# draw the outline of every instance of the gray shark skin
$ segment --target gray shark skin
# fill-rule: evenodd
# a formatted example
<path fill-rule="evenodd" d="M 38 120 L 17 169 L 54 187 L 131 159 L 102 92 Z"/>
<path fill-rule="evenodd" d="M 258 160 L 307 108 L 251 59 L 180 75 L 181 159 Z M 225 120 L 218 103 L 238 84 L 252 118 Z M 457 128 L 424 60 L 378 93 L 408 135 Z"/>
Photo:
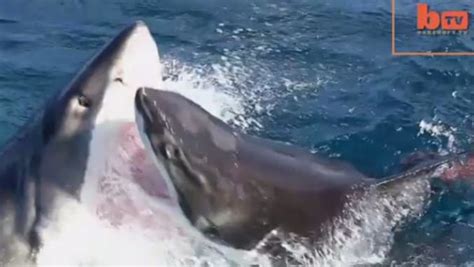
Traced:
<path fill-rule="evenodd" d="M 180 204 L 186 216 L 194 226 L 209 236 L 237 248 L 250 249 L 269 232 L 277 228 L 307 236 L 318 234 L 316 229 L 329 218 L 337 215 L 346 201 L 346 197 L 356 184 L 365 184 L 372 181 L 349 165 L 339 161 L 321 158 L 299 148 L 247 135 L 236 131 L 191 101 L 175 93 L 143 88 L 138 91 L 135 100 L 137 123 L 142 135 L 142 139 L 159 164 L 164 176 L 171 180 L 176 189 Z"/>
<path fill-rule="evenodd" d="M 141 136 L 147 150 L 151 153 L 163 175 L 175 187 L 180 205 L 185 215 L 196 228 L 215 241 L 240 249 L 252 249 L 274 229 L 306 238 L 313 244 L 321 234 L 323 224 L 340 214 L 349 196 L 374 188 L 382 193 L 397 195 L 400 191 L 419 181 L 425 181 L 434 176 L 437 168 L 444 164 L 457 161 L 463 154 L 438 158 L 395 176 L 382 180 L 369 178 L 346 163 L 317 156 L 297 147 L 255 137 L 237 131 L 218 119 L 190 100 L 176 93 L 148 88 L 141 88 L 137 93 L 135 99 L 136 119 Z"/>
<path fill-rule="evenodd" d="M 92 164 L 91 159 L 96 153 L 91 143 L 98 127 L 108 123 L 108 129 L 114 129 L 122 123 L 133 120 L 133 96 L 139 86 L 159 86 L 161 72 L 156 45 L 145 24 L 139 21 L 124 29 L 115 37 L 81 69 L 72 82 L 48 101 L 44 109 L 38 111 L 28 124 L 3 147 L 0 154 L 0 265 L 34 264 L 34 255 L 41 249 L 43 240 L 41 230 L 61 220 L 56 211 L 67 201 L 84 201 L 83 193 Z M 124 112 L 112 112 L 114 105 L 125 105 Z M 147 70 L 140 67 L 144 63 Z"/>

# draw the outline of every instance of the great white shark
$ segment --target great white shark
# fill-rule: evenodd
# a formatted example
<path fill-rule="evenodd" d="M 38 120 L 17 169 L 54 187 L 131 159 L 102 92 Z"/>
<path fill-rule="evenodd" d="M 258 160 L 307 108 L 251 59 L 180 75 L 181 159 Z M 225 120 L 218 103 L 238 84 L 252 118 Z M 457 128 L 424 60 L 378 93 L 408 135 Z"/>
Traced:
<path fill-rule="evenodd" d="M 141 88 L 135 96 L 136 120 L 143 142 L 159 168 L 162 176 L 174 186 L 181 209 L 192 225 L 213 240 L 235 248 L 244 249 L 253 249 L 276 230 L 285 237 L 297 236 L 311 248 L 324 233 L 324 225 L 342 214 L 345 206 L 355 196 L 364 194 L 370 190 L 377 194 L 395 196 L 407 194 L 420 195 L 419 200 L 425 199 L 423 187 L 435 176 L 447 180 L 474 175 L 474 156 L 467 152 L 445 156 L 436 156 L 392 177 L 377 179 L 368 177 L 347 163 L 317 155 L 298 147 L 249 135 L 229 126 L 192 101 L 177 93 L 151 88 Z M 270 244 L 262 252 L 281 253 L 280 244 Z"/>
<path fill-rule="evenodd" d="M 181 96 L 171 93 L 153 92 L 139 87 L 162 88 L 162 80 L 158 49 L 144 22 L 136 22 L 123 30 L 114 38 L 82 68 L 70 84 L 56 94 L 0 151 L 0 265 L 34 264 L 40 262 L 48 264 L 69 264 L 70 251 L 81 250 L 99 240 L 113 248 L 113 239 L 91 236 L 89 221 L 74 216 L 78 208 L 111 228 L 130 232 L 130 237 L 122 241 L 134 243 L 136 237 L 145 239 L 149 243 L 157 243 L 164 236 L 158 230 L 176 222 L 162 208 L 163 202 L 173 208 L 178 201 L 185 215 L 195 227 L 213 239 L 238 248 L 250 249 L 271 230 L 277 228 L 304 234 L 315 229 L 327 218 L 337 215 L 353 185 L 370 185 L 375 182 L 346 163 L 318 158 L 302 149 L 291 147 L 239 133 Z M 434 168 L 453 159 L 440 160 L 394 178 L 378 186 L 391 190 L 390 181 L 417 179 L 431 175 Z M 87 243 L 77 244 L 75 239 L 53 245 L 68 229 L 87 238 Z M 140 240 L 135 251 L 125 252 L 138 255 L 128 263 L 139 264 L 140 252 L 147 249 Z M 458 175 L 459 170 L 466 171 L 470 168 L 450 168 L 450 178 Z M 44 261 L 44 251 L 54 252 L 54 258 Z M 118 252 L 112 264 L 125 264 Z M 135 115 L 142 135 L 141 140 L 135 122 Z M 310 200 L 315 209 L 305 208 Z M 153 153 L 147 154 L 143 144 Z M 86 253 L 102 253 L 92 249 Z M 160 263 L 162 259 L 158 257 L 153 263 Z M 150 254 L 157 253 L 152 246 Z M 112 231 L 110 238 L 119 232 Z"/>
<path fill-rule="evenodd" d="M 155 213 L 154 198 L 161 198 L 172 202 L 173 197 L 169 195 L 165 184 L 156 175 L 157 171 L 143 150 L 134 121 L 134 96 L 138 88 L 143 86 L 160 87 L 162 82 L 160 59 L 157 46 L 146 25 L 139 21 L 127 27 L 109 42 L 80 70 L 71 83 L 52 97 L 47 103 L 0 151 L 0 265 L 34 264 L 41 255 L 43 248 L 47 247 L 52 237 L 61 235 L 62 224 L 71 225 L 74 215 L 74 207 L 81 207 L 93 216 L 115 228 L 126 227 L 138 235 L 153 235 L 153 231 L 168 222 Z M 88 235 L 87 223 L 75 222 L 81 227 L 73 230 Z M 71 244 L 61 250 L 68 251 L 82 248 L 85 244 L 75 246 Z M 48 264 L 68 264 L 54 261 Z"/>

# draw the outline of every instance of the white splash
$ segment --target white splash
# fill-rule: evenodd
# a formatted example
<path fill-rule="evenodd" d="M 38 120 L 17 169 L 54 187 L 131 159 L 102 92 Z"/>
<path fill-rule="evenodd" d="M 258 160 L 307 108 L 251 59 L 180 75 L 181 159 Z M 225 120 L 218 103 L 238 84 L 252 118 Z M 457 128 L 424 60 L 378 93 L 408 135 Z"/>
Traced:
<path fill-rule="evenodd" d="M 429 183 L 425 180 L 411 181 L 398 184 L 387 190 L 381 190 L 372 188 L 366 192 L 355 195 L 346 205 L 342 215 L 326 225 L 323 232 L 325 236 L 319 241 L 316 248 L 307 248 L 295 236 L 281 240 L 282 247 L 294 257 L 301 266 L 364 266 L 374 264 L 383 264 L 394 242 L 394 236 L 398 228 L 408 221 L 421 215 L 427 202 L 429 194 Z M 273 235 L 279 237 L 276 231 Z"/>
<path fill-rule="evenodd" d="M 234 122 L 245 115 L 243 103 L 244 98 L 237 93 L 230 82 L 236 75 L 229 72 L 225 67 L 216 64 L 209 67 L 199 66 L 191 66 L 173 59 L 163 61 L 169 78 L 164 81 L 163 89 L 173 91 L 179 93 L 195 102 L 204 108 L 213 115 L 227 122 L 232 121 Z M 242 119 L 240 126 L 244 128 L 248 127 L 249 123 Z M 250 117 L 246 119 L 252 120 Z"/>
<path fill-rule="evenodd" d="M 420 129 L 418 135 L 429 134 L 434 137 L 438 138 L 438 141 L 443 143 L 442 137 L 446 139 L 446 150 L 440 144 L 439 151 L 442 154 L 446 154 L 449 152 L 457 152 L 455 133 L 457 132 L 457 129 L 444 124 L 440 121 L 436 122 L 428 122 L 422 119 L 419 124 Z"/>
<path fill-rule="evenodd" d="M 161 212 L 164 217 L 170 220 L 162 220 L 161 226 L 148 235 L 140 235 L 140 230 L 133 227 L 118 229 L 99 219 L 96 215 L 91 213 L 83 205 L 70 201 L 63 211 L 61 229 L 47 228 L 43 234 L 49 237 L 37 259 L 39 266 L 102 266 L 106 265 L 127 266 L 235 266 L 237 262 L 239 266 L 248 266 L 253 263 L 262 266 L 267 266 L 265 259 L 253 254 L 217 246 L 202 237 L 179 219 L 174 210 L 162 207 Z"/>

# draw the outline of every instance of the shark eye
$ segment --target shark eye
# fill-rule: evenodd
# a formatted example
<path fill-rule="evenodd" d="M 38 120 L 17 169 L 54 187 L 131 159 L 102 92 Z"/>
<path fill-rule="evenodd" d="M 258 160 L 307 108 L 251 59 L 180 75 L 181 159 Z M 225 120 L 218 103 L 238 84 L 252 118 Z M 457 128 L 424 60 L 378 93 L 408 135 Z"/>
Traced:
<path fill-rule="evenodd" d="M 162 155 L 165 159 L 172 159 L 172 148 L 170 144 L 164 144 L 160 146 L 160 151 Z"/>
<path fill-rule="evenodd" d="M 205 229 L 204 233 L 214 238 L 218 238 L 219 236 L 219 232 L 216 227 L 211 227 L 207 229 Z"/>
<path fill-rule="evenodd" d="M 164 158 L 169 159 L 179 159 L 181 154 L 179 149 L 175 146 L 171 144 L 165 144 L 160 147 L 160 151 Z"/>
<path fill-rule="evenodd" d="M 119 77 L 118 77 L 114 79 L 115 82 L 119 82 L 123 84 L 123 79 Z"/>
<path fill-rule="evenodd" d="M 170 159 L 174 158 L 173 149 L 171 146 L 172 145 L 167 145 L 165 149 L 166 156 L 169 160 Z"/>
<path fill-rule="evenodd" d="M 207 235 L 212 238 L 219 238 L 220 234 L 218 229 L 217 228 L 213 223 L 208 220 L 207 223 L 208 223 L 207 227 L 206 227 L 202 230 L 205 235 Z"/>
<path fill-rule="evenodd" d="M 78 98 L 78 102 L 80 106 L 87 108 L 89 108 L 91 105 L 91 100 L 86 97 L 87 96 L 81 95 Z"/>

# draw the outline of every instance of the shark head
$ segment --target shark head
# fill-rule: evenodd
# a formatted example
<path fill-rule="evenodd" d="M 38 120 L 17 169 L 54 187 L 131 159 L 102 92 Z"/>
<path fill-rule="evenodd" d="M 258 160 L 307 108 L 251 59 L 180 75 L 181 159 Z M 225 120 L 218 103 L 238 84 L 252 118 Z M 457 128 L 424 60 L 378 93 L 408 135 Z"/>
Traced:
<path fill-rule="evenodd" d="M 47 105 L 43 119 L 43 127 L 44 148 L 41 156 L 40 173 L 45 182 L 55 185 L 70 194 L 80 198 L 87 198 L 84 194 L 88 195 L 95 194 L 99 176 L 104 176 L 106 163 L 117 153 L 113 149 L 126 141 L 119 137 L 124 128 L 134 124 L 134 96 L 139 87 L 152 85 L 160 87 L 162 82 L 160 59 L 157 46 L 147 26 L 143 22 L 139 21 L 128 26 L 109 42 L 82 68 L 69 85 L 57 94 Z M 49 193 L 43 193 L 43 197 L 48 197 Z"/>
<path fill-rule="evenodd" d="M 257 193 L 256 189 L 245 183 L 236 180 L 239 175 L 238 160 L 238 144 L 240 135 L 222 121 L 218 119 L 190 100 L 178 94 L 173 92 L 148 88 L 141 88 L 137 93 L 135 98 L 136 118 L 139 131 L 146 148 L 158 167 L 161 174 L 168 183 L 168 187 L 175 190 L 175 194 L 182 211 L 194 227 L 213 240 L 236 244 L 236 247 L 243 247 L 242 236 L 235 235 L 236 230 L 243 224 L 252 225 L 251 215 L 253 211 L 252 194 Z M 240 212 L 231 212 L 237 208 Z M 246 195 L 245 191 L 250 193 Z"/>
<path fill-rule="evenodd" d="M 79 135 L 89 131 L 96 125 L 103 122 L 113 120 L 133 120 L 133 97 L 138 87 L 148 85 L 160 86 L 162 81 L 158 50 L 147 26 L 143 22 L 138 21 L 121 31 L 118 35 L 102 48 L 100 52 L 82 68 L 78 75 L 52 101 L 46 117 L 49 121 L 48 132 L 52 134 L 57 138 L 66 138 Z"/>

